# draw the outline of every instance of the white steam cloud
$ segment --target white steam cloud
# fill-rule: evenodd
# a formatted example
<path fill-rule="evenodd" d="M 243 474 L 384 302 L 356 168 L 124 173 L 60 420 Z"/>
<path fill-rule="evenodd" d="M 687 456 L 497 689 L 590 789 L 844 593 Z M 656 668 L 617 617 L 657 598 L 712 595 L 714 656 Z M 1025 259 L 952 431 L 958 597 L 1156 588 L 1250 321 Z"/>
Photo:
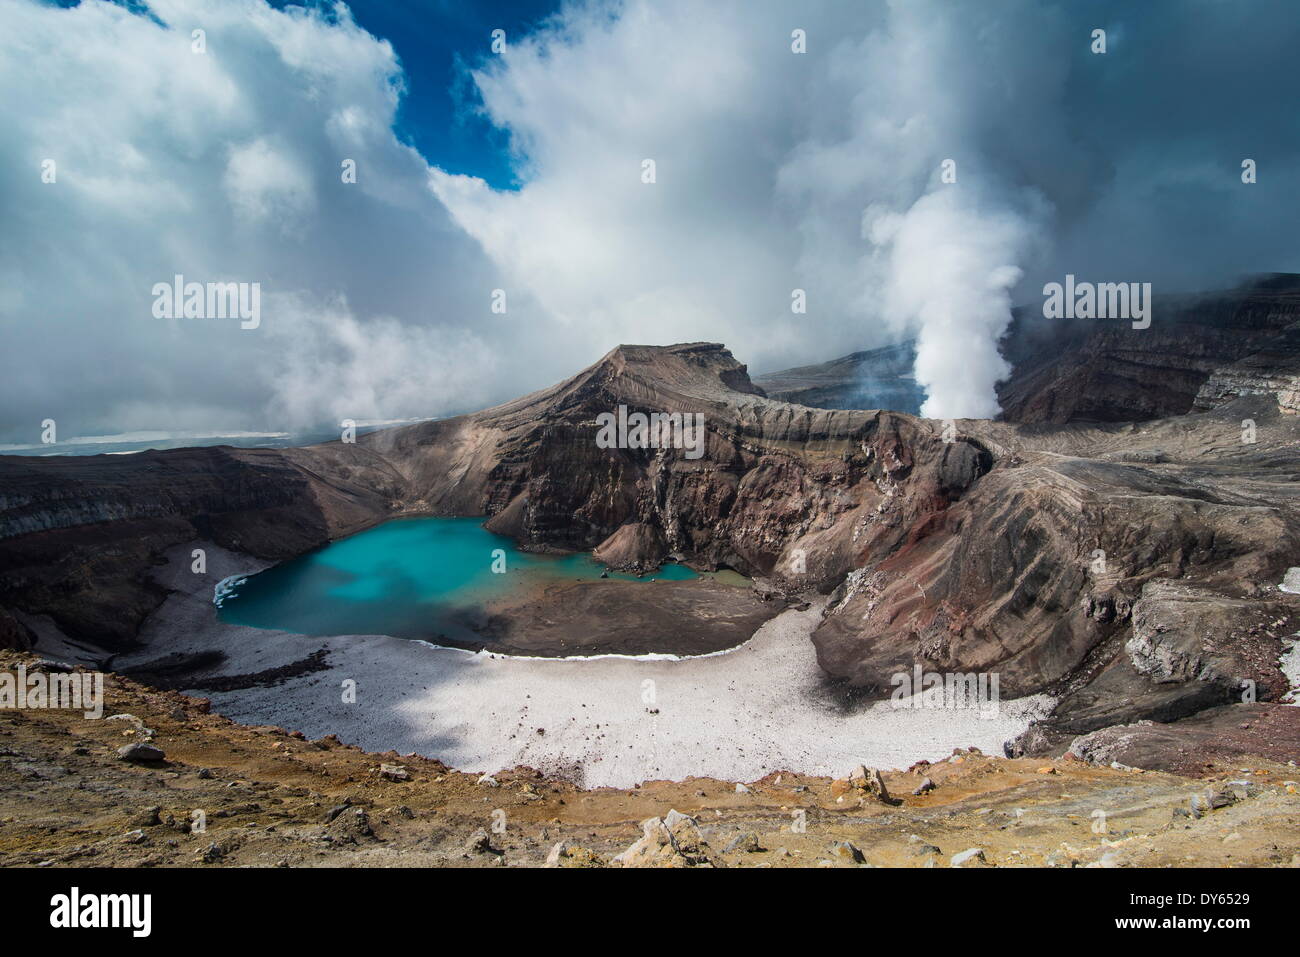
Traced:
<path fill-rule="evenodd" d="M 1011 318 L 1011 291 L 1024 274 L 1018 265 L 1041 228 L 1041 218 L 1004 207 L 982 210 L 970 203 L 968 192 L 942 190 L 924 195 L 903 215 L 869 209 L 866 225 L 869 239 L 883 250 L 886 257 L 884 301 L 887 316 L 916 336 L 915 378 L 927 393 L 921 415 L 936 418 L 989 418 L 1000 412 L 994 389 L 1011 370 L 996 347 Z"/>
<path fill-rule="evenodd" d="M 740 2 L 711 5 L 703 20 L 698 2 L 633 0 L 613 19 L 603 6 L 575 8 L 558 24 L 517 44 L 475 76 L 490 118 L 511 133 L 531 176 L 521 191 L 495 191 L 478 179 L 432 171 L 435 194 L 513 282 L 531 291 L 554 315 L 594 323 L 624 339 L 720 339 L 766 368 L 816 360 L 906 335 L 918 338 L 917 378 L 927 391 L 926 415 L 978 417 L 997 414 L 994 384 L 1009 371 L 996 350 L 1028 252 L 1047 218 L 1047 204 L 985 176 L 984 140 L 1003 137 L 1004 110 L 1034 113 L 1062 71 L 1012 34 L 978 37 L 977 23 L 1039 13 L 1015 2 L 994 13 L 919 0 L 859 9 L 838 6 L 800 9 Z M 965 76 L 1000 62 L 1038 70 L 1039 83 L 1022 91 L 971 84 Z M 792 319 L 789 302 L 795 288 L 807 291 L 807 318 Z M 791 26 L 803 28 L 816 55 L 792 52 Z M 957 182 L 940 182 L 940 163 L 957 158 Z M 655 184 L 640 180 L 643 157 L 656 162 Z M 977 100 L 996 92 L 996 110 Z"/>
<path fill-rule="evenodd" d="M 1031 1 L 888 0 L 879 3 L 631 0 L 572 7 L 550 28 L 516 42 L 474 74 L 489 118 L 509 132 L 528 180 L 519 192 L 496 192 L 477 179 L 432 171 L 433 190 L 515 286 L 530 290 L 557 318 L 621 340 L 724 340 L 756 369 L 776 369 L 915 336 L 927 415 L 961 418 L 997 414 L 995 383 L 1009 371 L 996 348 L 1015 303 L 1034 303 L 1045 280 L 1072 272 L 1128 280 L 1141 277 L 1168 289 L 1214 288 L 1244 272 L 1300 268 L 1285 220 L 1300 204 L 1288 187 L 1300 173 L 1300 132 L 1274 120 L 1285 109 L 1290 43 L 1300 42 L 1300 23 L 1282 0 L 1259 0 L 1247 10 L 1207 0 L 1054 4 Z M 1278 178 L 1268 191 L 1240 189 L 1240 157 L 1267 151 Z M 808 314 L 792 318 L 788 305 L 793 288 L 807 291 Z M 644 157 L 658 164 L 653 187 L 638 181 Z M 1108 53 L 1091 53 L 1092 31 L 1109 31 Z M 791 51 L 794 29 L 805 31 L 807 53 Z"/>

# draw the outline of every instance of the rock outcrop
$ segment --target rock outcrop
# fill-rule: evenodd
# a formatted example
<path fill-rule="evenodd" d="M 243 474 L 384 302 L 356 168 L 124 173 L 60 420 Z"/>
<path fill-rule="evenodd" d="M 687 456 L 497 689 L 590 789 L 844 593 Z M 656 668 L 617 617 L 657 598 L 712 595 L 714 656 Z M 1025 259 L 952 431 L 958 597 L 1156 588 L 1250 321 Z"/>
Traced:
<path fill-rule="evenodd" d="M 1100 765 L 1116 764 L 1177 774 L 1195 775 L 1216 764 L 1238 764 L 1249 759 L 1268 758 L 1282 764 L 1300 759 L 1300 708 L 1272 703 L 1225 705 L 1209 709 L 1193 717 L 1171 723 L 1146 720 L 1132 724 L 1108 727 L 1073 739 L 1068 751 L 1081 760 Z"/>
<path fill-rule="evenodd" d="M 1264 347 L 1228 365 L 1216 368 L 1201 386 L 1194 401 L 1194 408 L 1199 411 L 1210 410 L 1247 395 L 1271 395 L 1276 397 L 1280 409 L 1287 414 L 1300 413 L 1300 315 L 1295 322 L 1285 328 L 1280 335 L 1266 343 Z"/>
<path fill-rule="evenodd" d="M 671 809 L 663 818 L 651 818 L 642 822 L 643 836 L 624 851 L 612 859 L 613 864 L 628 868 L 660 868 L 721 867 L 726 865 L 709 846 L 694 818 Z"/>
<path fill-rule="evenodd" d="M 661 534 L 655 526 L 642 522 L 633 522 L 622 526 L 593 551 L 593 558 L 614 569 L 642 572 L 658 568 L 666 556 L 666 545 Z"/>
<path fill-rule="evenodd" d="M 143 621 L 162 601 L 166 593 L 146 573 L 168 547 L 202 538 L 265 559 L 285 559 L 376 522 L 395 510 L 406 482 L 388 463 L 362 448 L 342 445 L 283 450 L 216 447 L 143 452 L 132 456 L 0 457 L 0 604 L 33 615 L 48 614 L 67 635 L 107 650 L 129 646 Z"/>
<path fill-rule="evenodd" d="M 35 643 L 35 637 L 31 630 L 2 608 L 0 608 L 0 649 L 21 650 L 27 650 L 33 647 Z"/>

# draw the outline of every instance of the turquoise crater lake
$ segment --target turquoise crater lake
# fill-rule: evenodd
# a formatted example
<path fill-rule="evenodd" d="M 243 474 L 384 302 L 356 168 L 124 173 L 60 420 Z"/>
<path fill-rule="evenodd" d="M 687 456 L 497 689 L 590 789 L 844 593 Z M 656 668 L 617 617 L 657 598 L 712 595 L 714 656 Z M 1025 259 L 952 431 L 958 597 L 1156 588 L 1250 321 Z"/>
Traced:
<path fill-rule="evenodd" d="M 471 646 L 477 644 L 470 624 L 477 608 L 531 588 L 557 582 L 600 582 L 604 567 L 587 554 L 547 555 L 520 551 L 511 539 L 486 531 L 480 518 L 411 518 L 394 520 L 250 576 L 221 583 L 216 599 L 220 619 L 228 623 L 312 635 L 379 634 Z M 666 564 L 640 581 L 695 579 L 701 574 L 683 565 Z M 637 576 L 611 572 L 609 580 L 637 581 Z M 493 572 L 494 559 L 499 567 L 503 554 L 505 573 Z"/>

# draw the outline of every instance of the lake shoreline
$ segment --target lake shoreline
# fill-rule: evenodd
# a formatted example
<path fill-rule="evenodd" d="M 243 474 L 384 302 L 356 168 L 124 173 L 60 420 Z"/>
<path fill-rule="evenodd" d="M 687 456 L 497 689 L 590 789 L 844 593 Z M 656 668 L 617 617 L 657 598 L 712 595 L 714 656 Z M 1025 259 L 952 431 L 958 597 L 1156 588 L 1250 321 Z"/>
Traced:
<path fill-rule="evenodd" d="M 318 638 L 227 624 L 217 619 L 210 598 L 220 578 L 256 570 L 259 562 L 200 541 L 174 549 L 155 577 L 173 594 L 145 625 L 142 649 L 119 657 L 123 669 L 170 654 L 197 654 L 219 648 L 225 660 L 187 686 L 187 693 L 210 698 L 214 710 L 243 724 L 280 726 L 316 738 L 330 734 L 370 751 L 412 753 L 436 758 L 459 770 L 485 774 L 522 765 L 590 787 L 632 787 L 642 781 L 703 776 L 750 782 L 776 770 L 840 776 L 859 763 L 897 769 L 971 745 L 993 754 L 1051 704 L 1044 696 L 1004 703 L 991 720 L 961 710 L 893 710 L 886 701 L 845 708 L 829 690 L 808 637 L 822 615 L 820 604 L 788 608 L 763 623 L 749 640 L 723 653 L 675 660 L 612 657 L 528 659 L 432 647 L 422 642 L 368 634 Z M 211 690 L 242 676 L 275 673 L 279 668 L 287 678 L 228 691 Z M 207 547 L 209 575 L 197 577 L 189 572 L 190 548 Z M 318 668 L 294 667 L 315 655 Z M 355 688 L 355 702 L 344 701 L 346 687 Z"/>
<path fill-rule="evenodd" d="M 543 553 L 521 550 L 510 538 L 487 530 L 477 517 L 408 516 L 389 521 L 258 571 L 242 571 L 220 579 L 213 598 L 224 623 L 319 637 L 344 634 L 381 634 L 448 647 L 529 657 L 656 654 L 686 656 L 712 653 L 742 643 L 782 607 L 760 599 L 749 581 L 730 571 L 710 572 L 673 562 L 640 574 L 610 569 L 587 552 Z M 680 627 L 663 627 L 670 620 Z"/>

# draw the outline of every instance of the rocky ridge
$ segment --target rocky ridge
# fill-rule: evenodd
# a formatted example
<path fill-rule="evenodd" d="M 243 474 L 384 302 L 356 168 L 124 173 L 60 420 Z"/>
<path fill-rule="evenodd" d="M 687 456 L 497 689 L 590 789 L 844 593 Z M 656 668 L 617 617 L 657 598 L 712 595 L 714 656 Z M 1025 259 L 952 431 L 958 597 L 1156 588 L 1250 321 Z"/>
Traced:
<path fill-rule="evenodd" d="M 1275 274 L 1253 278 L 1230 290 L 1194 295 L 1155 294 L 1150 327 L 1138 330 L 1123 320 L 1045 320 L 1036 306 L 1018 307 L 999 347 L 1013 368 L 1010 377 L 997 385 L 1003 420 L 1023 423 L 1130 422 L 1210 410 L 1248 395 L 1275 395 L 1285 411 L 1300 412 L 1300 274 Z M 755 380 L 770 397 L 831 409 L 882 407 L 915 412 L 924 398 L 911 375 L 916 352 L 913 340 L 816 364 L 768 373 Z"/>
<path fill-rule="evenodd" d="M 1046 691 L 1061 698 L 1054 716 L 1014 749 L 1039 752 L 1063 745 L 1063 737 L 1148 718 L 1169 721 L 1233 699 L 1249 681 L 1261 701 L 1275 700 L 1288 690 L 1278 664 L 1283 638 L 1297 630 L 1300 599 L 1276 588 L 1296 556 L 1300 423 L 1274 394 L 1240 396 L 1212 409 L 1137 424 L 941 423 L 891 411 L 815 409 L 767 398 L 722 345 L 696 343 L 666 347 L 622 346 L 566 382 L 480 413 L 371 433 L 355 441 L 284 450 L 197 449 L 95 458 L 0 458 L 0 600 L 20 623 L 48 616 L 69 638 L 107 651 L 127 646 L 164 594 L 144 573 L 165 549 L 201 537 L 259 558 L 282 558 L 399 514 L 489 515 L 488 526 L 536 549 L 593 549 L 625 568 L 647 567 L 671 556 L 703 568 L 729 567 L 753 577 L 767 596 L 830 593 L 832 601 L 813 638 L 822 668 L 851 695 L 885 696 L 899 672 L 999 673 L 1004 696 Z M 632 411 L 704 415 L 704 453 L 696 459 L 681 448 L 599 448 L 596 418 L 622 406 Z"/>

